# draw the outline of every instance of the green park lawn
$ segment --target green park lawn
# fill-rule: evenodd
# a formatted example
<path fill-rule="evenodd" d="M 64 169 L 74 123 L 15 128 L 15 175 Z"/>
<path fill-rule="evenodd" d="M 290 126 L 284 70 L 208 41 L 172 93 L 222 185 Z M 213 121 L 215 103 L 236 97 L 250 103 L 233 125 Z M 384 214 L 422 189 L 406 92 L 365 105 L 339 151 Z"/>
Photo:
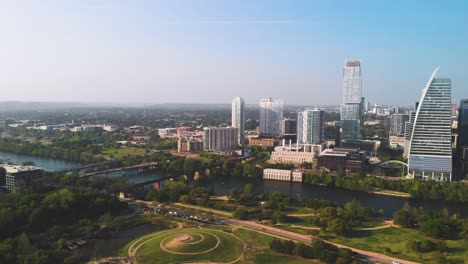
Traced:
<path fill-rule="evenodd" d="M 141 246 L 136 253 L 136 263 L 170 263 L 190 261 L 203 261 L 226 262 L 234 261 L 242 255 L 243 247 L 243 243 L 236 237 L 229 233 L 212 229 L 183 229 L 176 229 L 158 232 L 147 235 L 141 240 L 137 242 L 141 237 L 129 243 L 122 250 L 121 255 L 126 255 L 130 246 L 135 242 Z M 190 245 L 175 245 L 171 242 L 180 235 L 190 234 L 197 238 L 198 243 Z M 178 253 L 172 253 L 164 251 L 161 247 L 161 240 L 163 246 L 167 249 Z M 200 234 L 205 238 L 200 241 Z M 217 238 L 219 238 L 220 242 L 217 246 Z M 203 253 L 203 252 L 212 249 L 210 252 Z M 183 254 L 185 253 L 195 253 L 193 254 Z M 202 253 L 194 254 L 201 251 Z"/>
<path fill-rule="evenodd" d="M 129 148 L 109 148 L 101 151 L 102 154 L 108 159 L 121 159 L 127 156 L 142 156 L 146 155 L 144 150 Z"/>
<path fill-rule="evenodd" d="M 320 231 L 320 237 L 327 240 L 360 249 L 381 253 L 403 259 L 411 260 L 417 262 L 426 263 L 431 261 L 431 253 L 426 253 L 416 252 L 407 247 L 406 244 L 409 240 L 415 240 L 420 241 L 428 238 L 417 230 L 391 227 L 383 229 L 368 231 L 355 231 L 353 236 L 349 238 L 340 237 L 328 232 Z M 458 240 L 446 240 L 448 248 L 447 259 L 448 260 L 454 263 L 468 263 L 468 256 L 467 252 L 468 246 L 468 241 Z M 391 253 L 386 252 L 386 248 L 390 249 Z"/>

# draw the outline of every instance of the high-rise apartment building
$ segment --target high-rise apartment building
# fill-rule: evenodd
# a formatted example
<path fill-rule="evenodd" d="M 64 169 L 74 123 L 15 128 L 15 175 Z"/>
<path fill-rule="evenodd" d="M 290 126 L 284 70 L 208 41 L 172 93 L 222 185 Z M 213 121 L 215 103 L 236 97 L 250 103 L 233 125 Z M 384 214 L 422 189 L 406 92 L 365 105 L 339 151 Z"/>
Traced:
<path fill-rule="evenodd" d="M 307 110 L 298 112 L 298 120 L 297 135 L 298 143 L 317 144 L 324 142 L 324 111 L 317 108 L 313 110 Z"/>
<path fill-rule="evenodd" d="M 468 147 L 468 99 L 465 99 L 461 100 L 460 105 L 458 112 L 459 116 L 458 117 L 458 147 Z"/>
<path fill-rule="evenodd" d="M 281 121 L 283 118 L 283 100 L 272 100 L 272 98 L 265 99 L 260 99 L 260 106 L 259 129 L 261 136 L 270 136 L 272 137 L 281 135 Z"/>
<path fill-rule="evenodd" d="M 287 118 L 284 118 L 281 122 L 281 133 L 283 136 L 286 135 L 295 135 L 297 131 L 297 125 L 296 120 Z"/>
<path fill-rule="evenodd" d="M 236 149 L 238 145 L 238 128 L 230 127 L 205 127 L 203 132 L 203 144 L 204 150 L 218 152 L 227 152 L 232 151 Z"/>
<path fill-rule="evenodd" d="M 458 131 L 457 154 L 457 163 L 459 171 L 459 179 L 466 179 L 468 176 L 468 99 L 463 99 L 465 100 L 461 100 L 460 105 L 458 112 Z"/>
<path fill-rule="evenodd" d="M 350 61 L 346 61 L 343 70 L 343 95 L 341 109 L 342 131 L 341 135 L 343 140 L 355 141 L 360 139 L 360 127 L 363 104 L 362 97 L 361 63 L 357 60 L 352 60 Z"/>
<path fill-rule="evenodd" d="M 232 104 L 232 117 L 231 119 L 232 123 L 232 127 L 238 128 L 238 144 L 242 146 L 245 142 L 244 141 L 244 133 L 245 115 L 244 113 L 245 103 L 244 99 L 240 97 L 237 97 L 233 99 Z"/>
<path fill-rule="evenodd" d="M 451 180 L 452 176 L 452 169 L 451 122 L 451 80 L 448 78 L 435 78 L 438 72 L 438 67 L 432 75 L 423 91 L 419 104 L 417 108 L 412 128 L 411 141 L 409 145 L 408 166 L 408 173 L 417 178 L 440 180 Z"/>
<path fill-rule="evenodd" d="M 400 136 L 405 134 L 405 123 L 408 119 L 408 117 L 407 115 L 399 114 L 394 114 L 390 116 L 390 126 L 389 135 L 392 136 Z"/>
<path fill-rule="evenodd" d="M 411 138 L 414 121 L 416 113 L 416 111 L 419 105 L 419 102 L 415 102 L 414 109 L 413 111 L 410 111 L 409 115 L 409 119 L 406 123 L 405 121 L 405 131 L 404 136 L 405 134 L 404 145 L 404 150 L 403 157 L 407 158 L 409 153 L 408 154 L 410 144 L 411 142 Z"/>

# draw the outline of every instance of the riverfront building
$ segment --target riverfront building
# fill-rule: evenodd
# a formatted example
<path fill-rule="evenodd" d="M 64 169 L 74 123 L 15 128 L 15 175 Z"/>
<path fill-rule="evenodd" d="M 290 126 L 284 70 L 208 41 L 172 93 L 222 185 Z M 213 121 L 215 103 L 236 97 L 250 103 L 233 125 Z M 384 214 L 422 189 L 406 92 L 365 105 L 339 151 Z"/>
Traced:
<path fill-rule="evenodd" d="M 6 176 L 6 188 L 11 191 L 18 187 L 29 187 L 33 188 L 37 187 L 43 174 L 42 170 L 36 167 L 32 166 L 20 166 L 12 165 L 0 164 L 0 167 L 4 167 L 7 173 Z"/>
<path fill-rule="evenodd" d="M 302 182 L 303 181 L 303 177 L 302 172 L 298 171 L 287 170 L 279 169 L 264 169 L 263 174 L 263 179 L 275 180 L 284 181 Z"/>
<path fill-rule="evenodd" d="M 361 68 L 361 63 L 357 60 L 353 60 L 351 61 L 346 61 L 343 70 L 343 95 L 341 108 L 342 132 L 341 131 L 342 140 L 346 140 L 355 141 L 360 139 L 360 127 L 362 108 L 362 91 Z"/>
<path fill-rule="evenodd" d="M 237 148 L 238 144 L 238 128 L 230 127 L 205 127 L 204 129 L 203 140 L 204 150 L 216 152 L 232 152 Z"/>
<path fill-rule="evenodd" d="M 244 113 L 245 103 L 244 99 L 240 97 L 237 97 L 233 99 L 232 104 L 232 118 L 231 116 L 232 127 L 238 128 L 238 144 L 243 146 L 244 142 L 244 133 L 245 115 Z"/>
<path fill-rule="evenodd" d="M 281 135 L 281 121 L 283 118 L 283 100 L 272 100 L 272 98 L 265 99 L 260 99 L 260 110 L 259 125 L 259 129 L 260 135 L 268 137 L 275 137 Z"/>
<path fill-rule="evenodd" d="M 408 160 L 408 173 L 416 178 L 440 180 L 451 180 L 452 176 L 452 161 L 451 128 L 452 124 L 451 117 L 451 80 L 448 78 L 435 78 L 439 69 L 438 67 L 433 73 L 426 86 L 423 92 L 416 112 L 412 129 Z"/>

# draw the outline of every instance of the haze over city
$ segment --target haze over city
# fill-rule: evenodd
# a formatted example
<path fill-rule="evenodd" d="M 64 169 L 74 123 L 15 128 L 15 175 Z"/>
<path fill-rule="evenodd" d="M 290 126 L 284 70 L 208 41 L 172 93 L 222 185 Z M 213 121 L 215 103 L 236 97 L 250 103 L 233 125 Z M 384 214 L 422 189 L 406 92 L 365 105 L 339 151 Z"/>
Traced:
<path fill-rule="evenodd" d="M 342 1 L 293 1 L 136 1 L 5 1 L 0 4 L 0 33 L 3 37 L 0 43 L 0 73 L 1 101 L 51 101 L 153 103 L 228 103 L 236 96 L 243 96 L 248 104 L 257 104 L 260 98 L 271 97 L 283 99 L 286 104 L 340 104 L 342 91 L 342 70 L 345 59 L 359 59 L 362 63 L 363 96 L 370 101 L 382 104 L 409 105 L 418 100 L 429 76 L 436 67 L 440 66 L 440 76 L 452 78 L 452 97 L 455 102 L 468 96 L 468 76 L 466 72 L 468 37 L 468 3 L 464 1 L 437 2 L 377 1 L 346 2 Z"/>

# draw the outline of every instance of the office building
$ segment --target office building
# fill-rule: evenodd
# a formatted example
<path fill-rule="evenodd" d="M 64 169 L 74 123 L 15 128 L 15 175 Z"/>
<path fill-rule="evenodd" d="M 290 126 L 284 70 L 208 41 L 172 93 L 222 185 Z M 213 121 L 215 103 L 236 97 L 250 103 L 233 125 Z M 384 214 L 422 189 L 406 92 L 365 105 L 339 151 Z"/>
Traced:
<path fill-rule="evenodd" d="M 468 147 L 468 99 L 463 99 L 465 100 L 461 100 L 460 104 L 458 120 L 458 147 Z"/>
<path fill-rule="evenodd" d="M 283 118 L 283 100 L 272 100 L 272 98 L 268 98 L 266 99 L 261 99 L 260 104 L 259 130 L 260 135 L 267 137 L 275 137 L 281 135 L 281 121 Z"/>
<path fill-rule="evenodd" d="M 238 144 L 238 128 L 230 127 L 205 127 L 203 132 L 203 142 L 204 150 L 208 151 L 219 152 L 232 152 L 237 148 Z"/>
<path fill-rule="evenodd" d="M 350 149 L 337 148 L 333 149 L 326 149 L 322 152 L 318 158 L 317 167 L 320 169 L 331 171 L 339 171 L 341 170 L 351 172 L 361 170 L 364 168 L 365 162 L 365 156 L 355 149 Z"/>
<path fill-rule="evenodd" d="M 400 136 L 405 134 L 405 122 L 407 121 L 408 117 L 407 115 L 399 114 L 394 114 L 390 116 L 390 128 L 389 135 L 392 136 Z"/>
<path fill-rule="evenodd" d="M 459 173 L 459 178 L 464 179 L 468 178 L 468 98 L 460 101 L 460 107 L 458 111 L 458 125 L 457 132 L 458 130 L 457 152 L 457 162 Z"/>
<path fill-rule="evenodd" d="M 451 117 L 451 80 L 448 78 L 436 78 L 439 68 L 436 68 L 423 91 L 415 116 L 412 128 L 411 139 L 408 154 L 408 173 L 416 178 L 440 180 L 451 180 L 452 176 L 452 163 L 451 128 L 452 124 Z"/>
<path fill-rule="evenodd" d="M 42 170 L 36 167 L 32 166 L 20 166 L 12 165 L 0 164 L 0 167 L 3 167 L 7 171 L 6 178 L 6 188 L 12 192 L 15 188 L 21 187 L 38 188 L 43 172 Z"/>
<path fill-rule="evenodd" d="M 232 123 L 232 127 L 238 128 L 238 144 L 242 146 L 245 142 L 244 141 L 244 132 L 245 116 L 244 111 L 245 107 L 245 103 L 244 99 L 240 97 L 237 97 L 233 99 L 232 104 L 232 117 L 231 119 Z"/>
<path fill-rule="evenodd" d="M 343 95 L 341 109 L 342 130 L 341 135 L 343 140 L 355 141 L 360 139 L 360 124 L 363 104 L 362 97 L 361 62 L 356 60 L 351 61 L 346 61 L 343 70 Z"/>
<path fill-rule="evenodd" d="M 297 143 L 318 144 L 324 142 L 325 134 L 324 127 L 325 129 L 324 116 L 324 111 L 317 109 L 311 110 L 307 110 L 298 112 L 297 133 Z"/>
<path fill-rule="evenodd" d="M 295 135 L 297 132 L 297 124 L 296 120 L 287 118 L 284 118 L 281 122 L 281 134 L 282 136 L 289 135 Z"/>
<path fill-rule="evenodd" d="M 412 131 L 417 108 L 418 108 L 419 102 L 416 102 L 414 106 L 414 107 L 413 111 L 410 111 L 409 118 L 410 119 L 406 122 L 405 123 L 405 132 L 404 136 L 405 136 L 404 146 L 404 150 L 403 157 L 407 158 L 409 153 L 408 153 L 411 140 Z"/>

